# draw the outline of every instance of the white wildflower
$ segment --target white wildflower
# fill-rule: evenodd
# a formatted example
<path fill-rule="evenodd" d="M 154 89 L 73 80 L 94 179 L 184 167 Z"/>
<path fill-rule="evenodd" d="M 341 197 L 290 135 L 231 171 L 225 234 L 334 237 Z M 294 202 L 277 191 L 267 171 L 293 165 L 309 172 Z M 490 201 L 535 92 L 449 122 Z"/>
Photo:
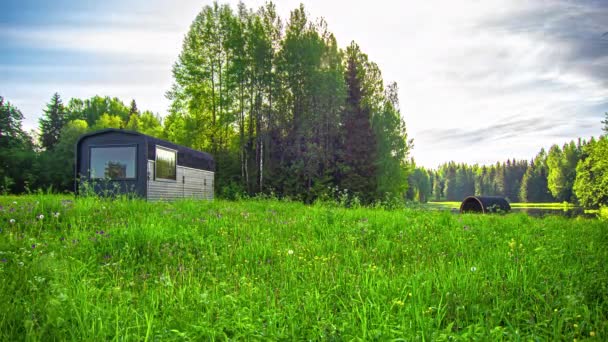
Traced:
<path fill-rule="evenodd" d="M 40 220 L 43 220 L 44 219 L 44 215 L 42 214 L 41 214 L 36 217 Z"/>
<path fill-rule="evenodd" d="M 16 222 L 15 219 L 10 219 L 9 222 L 10 224 L 14 224 Z"/>
<path fill-rule="evenodd" d="M 290 251 L 289 249 L 287 253 L 289 254 L 287 255 L 293 255 L 294 253 L 294 251 L 290 249 Z"/>
<path fill-rule="evenodd" d="M 470 272 L 476 272 L 477 270 L 478 269 L 474 266 L 473 267 L 472 266 L 470 270 L 472 271 Z"/>

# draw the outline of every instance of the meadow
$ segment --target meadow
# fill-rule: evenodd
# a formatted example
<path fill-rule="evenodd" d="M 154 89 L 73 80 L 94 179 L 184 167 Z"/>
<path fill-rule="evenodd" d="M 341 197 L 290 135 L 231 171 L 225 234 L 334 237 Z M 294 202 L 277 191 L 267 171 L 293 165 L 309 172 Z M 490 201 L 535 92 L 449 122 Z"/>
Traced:
<path fill-rule="evenodd" d="M 608 223 L 599 219 L 553 217 L 535 218 L 522 214 L 494 215 L 457 215 L 446 211 L 411 208 L 343 208 L 329 202 L 312 205 L 268 199 L 211 202 L 189 201 L 151 203 L 135 200 L 111 200 L 45 195 L 33 195 L 18 197 L 0 196 L 0 341 L 41 340 L 291 340 L 607 340 L 608 334 Z"/>

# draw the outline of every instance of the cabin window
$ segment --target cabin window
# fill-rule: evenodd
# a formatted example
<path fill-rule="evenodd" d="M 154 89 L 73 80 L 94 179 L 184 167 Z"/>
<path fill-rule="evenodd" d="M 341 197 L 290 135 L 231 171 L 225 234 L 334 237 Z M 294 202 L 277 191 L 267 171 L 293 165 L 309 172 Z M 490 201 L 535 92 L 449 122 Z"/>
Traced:
<path fill-rule="evenodd" d="M 155 176 L 156 179 L 173 180 L 177 179 L 176 171 L 177 163 L 176 164 L 177 156 L 177 151 L 163 148 L 157 146 L 156 149 Z"/>
<path fill-rule="evenodd" d="M 137 151 L 136 146 L 110 146 L 106 147 L 91 147 L 90 152 L 90 179 L 102 179 L 119 180 L 136 179 L 136 157 Z"/>

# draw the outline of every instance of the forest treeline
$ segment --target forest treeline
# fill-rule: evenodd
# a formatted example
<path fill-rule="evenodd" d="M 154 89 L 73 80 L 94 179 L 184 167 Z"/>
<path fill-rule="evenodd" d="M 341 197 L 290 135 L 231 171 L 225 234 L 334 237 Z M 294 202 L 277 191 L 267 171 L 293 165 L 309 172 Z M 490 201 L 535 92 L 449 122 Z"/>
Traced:
<path fill-rule="evenodd" d="M 271 194 L 310 202 L 318 198 L 356 198 L 364 203 L 390 199 L 425 201 L 432 200 L 458 201 L 471 194 L 507 196 L 511 201 L 535 202 L 568 201 L 594 207 L 608 202 L 608 151 L 606 137 L 551 147 L 547 153 L 542 149 L 532 161 L 511 160 L 487 166 L 445 163 L 435 171 L 417 167 L 409 155 L 412 147 L 399 106 L 398 89 L 395 83 L 385 84 L 379 67 L 353 42 L 342 50 L 324 20 L 309 20 L 303 6 L 294 9 L 286 22 L 278 16 L 272 2 L 254 10 L 240 3 L 236 9 L 216 3 L 203 8 L 192 23 L 184 39 L 181 53 L 173 68 L 174 84 L 166 95 L 171 101 L 169 113 L 163 118 L 148 111 L 140 111 L 134 99 L 128 106 L 116 98 L 95 96 L 89 99 L 70 99 L 65 105 L 58 93 L 53 95 L 40 119 L 38 133 L 28 135 L 22 128 L 23 114 L 0 96 L 0 191 L 18 193 L 39 188 L 63 192 L 73 189 L 74 145 L 78 136 L 92 130 L 107 128 L 122 128 L 137 131 L 211 153 L 216 159 L 216 192 L 219 197 L 234 198 L 242 195 Z M 608 130 L 608 115 L 603 128 Z"/>
<path fill-rule="evenodd" d="M 171 101 L 170 111 L 163 120 L 149 112 L 139 113 L 134 100 L 130 107 L 113 98 L 70 99 L 65 106 L 57 93 L 52 97 L 40 122 L 40 137 L 33 139 L 19 132 L 10 143 L 25 148 L 9 158 L 10 167 L 3 167 L 0 186 L 12 192 L 20 192 L 26 189 L 51 186 L 58 191 L 71 189 L 73 146 L 77 136 L 89 130 L 111 127 L 131 129 L 211 153 L 217 159 L 216 192 L 227 197 L 243 194 L 270 193 L 308 201 L 321 197 L 350 196 L 366 203 L 385 198 L 404 198 L 407 188 L 411 145 L 399 107 L 396 83 L 385 85 L 380 70 L 354 42 L 342 50 L 323 20 L 309 21 L 303 6 L 293 10 L 287 22 L 280 19 L 272 2 L 254 11 L 241 3 L 236 9 L 215 3 L 203 8 L 193 22 L 184 40 L 181 53 L 173 68 L 174 84 L 167 95 Z M 3 110 L 13 121 L 13 129 L 22 119 L 21 112 L 6 103 Z"/>
<path fill-rule="evenodd" d="M 531 161 L 513 159 L 487 166 L 450 162 L 442 164 L 437 170 L 428 170 L 416 166 L 409 177 L 408 197 L 424 202 L 428 200 L 439 201 L 460 201 L 469 195 L 505 196 L 512 202 L 564 202 L 581 204 L 586 207 L 595 207 L 608 204 L 608 137 L 604 135 L 598 139 L 592 138 L 588 141 L 579 139 L 560 146 L 554 144 L 547 153 L 543 148 Z M 608 112 L 604 126 L 604 132 L 608 134 Z"/>

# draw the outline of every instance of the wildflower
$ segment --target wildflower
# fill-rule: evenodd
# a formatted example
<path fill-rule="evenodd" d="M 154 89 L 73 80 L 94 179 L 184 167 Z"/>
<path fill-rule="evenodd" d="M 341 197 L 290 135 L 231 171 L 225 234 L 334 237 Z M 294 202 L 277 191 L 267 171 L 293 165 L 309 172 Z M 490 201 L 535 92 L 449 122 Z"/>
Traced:
<path fill-rule="evenodd" d="M 593 331 L 592 331 L 588 334 L 592 337 L 595 337 L 596 335 L 597 334 Z"/>
<path fill-rule="evenodd" d="M 395 305 L 400 306 L 404 306 L 404 302 L 400 300 L 395 300 L 394 303 Z"/>
<path fill-rule="evenodd" d="M 10 219 L 9 222 L 11 224 L 15 224 L 16 220 L 15 222 L 15 219 Z"/>
<path fill-rule="evenodd" d="M 96 232 L 97 234 L 101 235 L 105 234 L 105 231 L 104 230 L 100 230 Z"/>
<path fill-rule="evenodd" d="M 290 249 L 291 250 L 288 250 L 287 254 L 289 255 L 293 255 L 294 253 L 294 251 Z"/>
<path fill-rule="evenodd" d="M 472 267 L 471 267 L 470 271 L 472 272 L 476 272 L 477 270 L 478 269 L 474 266 Z"/>
<path fill-rule="evenodd" d="M 17 205 L 17 202 L 15 201 L 12 202 L 13 205 Z"/>
<path fill-rule="evenodd" d="M 60 213 L 58 212 L 54 213 L 53 212 L 53 216 L 56 218 L 58 218 L 60 215 Z"/>
<path fill-rule="evenodd" d="M 36 247 L 36 244 L 32 244 L 31 247 L 33 249 L 37 248 Z"/>
<path fill-rule="evenodd" d="M 43 220 L 44 219 L 44 215 L 42 214 L 41 214 L 36 217 L 40 220 Z"/>
<path fill-rule="evenodd" d="M 513 239 L 511 239 L 511 240 L 508 244 L 510 248 L 511 249 L 513 250 L 514 249 L 516 245 L 516 241 Z"/>

